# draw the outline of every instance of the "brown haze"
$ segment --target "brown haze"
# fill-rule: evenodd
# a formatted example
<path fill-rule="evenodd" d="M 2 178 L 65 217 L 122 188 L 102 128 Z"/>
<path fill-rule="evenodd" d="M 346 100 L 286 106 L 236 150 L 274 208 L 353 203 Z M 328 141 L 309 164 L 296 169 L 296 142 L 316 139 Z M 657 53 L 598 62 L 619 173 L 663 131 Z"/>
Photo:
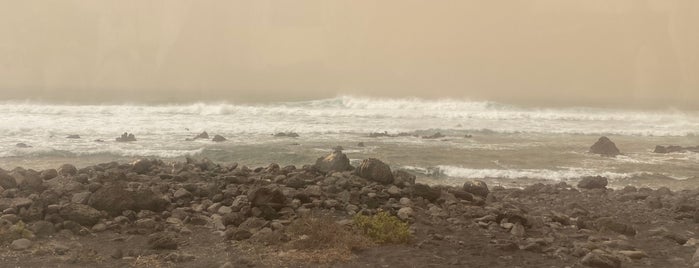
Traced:
<path fill-rule="evenodd" d="M 572 1 L 550 0 L 453 0 L 252 0 L 248 1 L 210 0 L 174 1 L 170 0 L 0 0 L 0 99 L 34 99 L 78 102 L 87 101 L 110 102 L 133 101 L 275 101 L 322 98 L 345 94 L 387 97 L 406 97 L 487 99 L 531 105 L 610 105 L 699 108 L 699 0 L 586 0 Z"/>

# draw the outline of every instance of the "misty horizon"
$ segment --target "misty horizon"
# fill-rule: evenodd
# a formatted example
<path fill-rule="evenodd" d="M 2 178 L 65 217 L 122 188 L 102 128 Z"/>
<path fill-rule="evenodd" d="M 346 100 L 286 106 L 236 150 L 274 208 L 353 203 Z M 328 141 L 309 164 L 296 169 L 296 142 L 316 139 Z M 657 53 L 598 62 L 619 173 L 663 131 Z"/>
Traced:
<path fill-rule="evenodd" d="M 496 102 L 536 107 L 573 106 L 699 109 L 699 17 L 693 16 L 699 9 L 699 4 L 689 1 L 600 1 L 566 2 L 543 0 L 501 4 L 488 1 L 453 2 L 449 5 L 411 1 L 304 1 L 286 2 L 213 0 L 192 2 L 180 1 L 131 2 L 37 1 L 7 2 L 0 5 L 0 100 L 27 100 L 64 103 L 181 103 L 204 102 L 257 103 L 326 99 L 344 95 L 378 98 L 452 99 Z"/>

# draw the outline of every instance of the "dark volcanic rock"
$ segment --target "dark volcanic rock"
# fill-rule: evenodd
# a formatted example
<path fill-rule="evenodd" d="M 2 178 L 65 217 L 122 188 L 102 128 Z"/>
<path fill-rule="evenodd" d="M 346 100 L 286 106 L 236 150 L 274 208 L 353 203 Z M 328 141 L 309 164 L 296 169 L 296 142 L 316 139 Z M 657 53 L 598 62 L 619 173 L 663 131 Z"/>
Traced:
<path fill-rule="evenodd" d="M 147 159 L 138 159 L 131 164 L 132 166 L 132 170 L 137 173 L 140 174 L 144 174 L 148 173 L 151 169 L 157 162 L 158 161 Z"/>
<path fill-rule="evenodd" d="M 629 236 L 635 236 L 637 232 L 632 226 L 619 222 L 609 217 L 604 217 L 596 220 L 595 224 L 598 229 L 606 229 L 622 234 Z"/>
<path fill-rule="evenodd" d="M 69 203 L 60 209 L 59 215 L 65 219 L 73 221 L 84 226 L 91 226 L 97 223 L 101 217 L 101 213 L 97 210 L 91 207 L 86 205 L 73 203 Z"/>
<path fill-rule="evenodd" d="M 70 164 L 64 164 L 58 169 L 57 173 L 63 176 L 73 176 L 77 174 L 77 168 L 74 166 Z"/>
<path fill-rule="evenodd" d="M 619 150 L 614 143 L 608 138 L 604 136 L 599 138 L 597 142 L 593 145 L 591 147 L 589 152 L 595 154 L 599 154 L 605 156 L 611 156 L 613 157 L 621 154 Z"/>
<path fill-rule="evenodd" d="M 394 179 L 393 175 L 389 166 L 380 160 L 374 158 L 370 158 L 362 161 L 355 171 L 358 176 L 378 182 L 384 184 L 388 184 L 393 183 Z"/>
<path fill-rule="evenodd" d="M 211 140 L 214 142 L 222 142 L 227 140 L 226 138 L 220 135 L 215 135 L 213 139 Z"/>
<path fill-rule="evenodd" d="M 294 138 L 299 137 L 299 134 L 298 134 L 294 132 L 280 132 L 272 135 L 275 137 L 290 137 Z"/>
<path fill-rule="evenodd" d="M 444 135 L 439 132 L 436 133 L 432 135 L 426 136 L 422 136 L 423 139 L 436 139 L 445 137 L 445 135 Z"/>
<path fill-rule="evenodd" d="M 490 192 L 486 183 L 480 180 L 472 180 L 474 181 L 469 181 L 465 182 L 463 186 L 463 190 L 474 195 L 482 197 L 487 197 Z"/>
<path fill-rule="evenodd" d="M 15 178 L 10 175 L 5 171 L 1 169 L 0 170 L 0 187 L 7 189 L 15 188 L 18 186 L 16 182 Z"/>
<path fill-rule="evenodd" d="M 24 143 L 18 143 L 17 142 L 16 147 L 21 148 L 30 148 L 33 146 L 30 146 Z"/>
<path fill-rule="evenodd" d="M 419 196 L 431 202 L 433 202 L 439 198 L 441 194 L 441 190 L 434 188 L 424 184 L 423 184 L 418 183 L 413 186 L 413 193 L 415 196 Z"/>
<path fill-rule="evenodd" d="M 72 134 L 73 135 L 69 135 L 65 138 L 70 139 L 78 139 L 82 138 L 78 135 Z"/>
<path fill-rule="evenodd" d="M 585 189 L 605 189 L 608 184 L 608 179 L 604 177 L 598 176 L 589 176 L 587 177 L 583 177 L 578 183 L 578 188 Z"/>
<path fill-rule="evenodd" d="M 354 168 L 350 164 L 349 158 L 340 150 L 335 150 L 334 152 L 325 157 L 321 157 L 317 159 L 315 166 L 320 171 L 324 172 L 345 171 L 351 170 Z"/>
<path fill-rule="evenodd" d="M 263 187 L 255 188 L 250 190 L 247 195 L 248 199 L 253 206 L 258 207 L 263 207 L 268 206 L 277 209 L 281 208 L 285 204 L 286 198 L 281 190 L 277 187 L 272 186 Z"/>
<path fill-rule="evenodd" d="M 122 134 L 121 137 L 116 138 L 116 141 L 119 142 L 131 142 L 136 141 L 135 135 L 131 133 L 126 133 L 126 132 Z"/>
<path fill-rule="evenodd" d="M 128 191 L 119 185 L 107 185 L 100 188 L 91 195 L 88 204 L 97 209 L 106 211 L 114 215 L 119 214 L 125 210 L 132 210 L 136 211 L 145 210 L 149 210 L 157 212 L 163 211 L 170 203 L 170 202 L 159 195 L 157 195 L 149 189 L 141 189 L 133 191 Z"/>
<path fill-rule="evenodd" d="M 394 184 L 400 187 L 404 187 L 408 186 L 413 185 L 415 184 L 416 176 L 406 171 L 402 170 L 397 170 L 393 172 L 394 180 Z"/>
<path fill-rule="evenodd" d="M 49 180 L 54 178 L 58 176 L 58 173 L 56 169 L 48 169 L 43 171 L 42 171 L 40 175 L 43 180 Z"/>
<path fill-rule="evenodd" d="M 207 132 L 205 131 L 197 135 L 194 139 L 209 139 L 209 136 Z"/>

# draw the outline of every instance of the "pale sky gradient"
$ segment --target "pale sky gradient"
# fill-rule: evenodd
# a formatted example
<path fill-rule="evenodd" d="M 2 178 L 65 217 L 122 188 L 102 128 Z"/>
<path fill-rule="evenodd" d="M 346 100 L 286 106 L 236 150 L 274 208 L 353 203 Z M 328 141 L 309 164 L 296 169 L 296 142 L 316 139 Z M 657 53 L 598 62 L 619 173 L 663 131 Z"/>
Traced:
<path fill-rule="evenodd" d="M 214 0 L 0 0 L 0 99 L 36 99 L 79 102 L 87 101 L 110 102 L 136 101 L 179 102 L 227 100 L 236 102 L 275 101 L 325 98 L 344 94 L 389 97 L 405 97 L 486 99 L 521 104 L 544 105 L 609 105 L 699 108 L 699 0 L 509 0 L 252 0 L 248 1 Z"/>

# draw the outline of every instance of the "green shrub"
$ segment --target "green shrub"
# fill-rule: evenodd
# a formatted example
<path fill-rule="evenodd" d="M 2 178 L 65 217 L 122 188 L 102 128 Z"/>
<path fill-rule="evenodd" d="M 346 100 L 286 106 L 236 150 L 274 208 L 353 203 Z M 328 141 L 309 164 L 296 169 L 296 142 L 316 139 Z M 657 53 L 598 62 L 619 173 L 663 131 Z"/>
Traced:
<path fill-rule="evenodd" d="M 380 212 L 372 216 L 368 216 L 357 214 L 354 218 L 354 224 L 366 235 L 377 243 L 407 243 L 410 241 L 411 237 L 408 224 L 393 216 L 386 212 Z"/>

